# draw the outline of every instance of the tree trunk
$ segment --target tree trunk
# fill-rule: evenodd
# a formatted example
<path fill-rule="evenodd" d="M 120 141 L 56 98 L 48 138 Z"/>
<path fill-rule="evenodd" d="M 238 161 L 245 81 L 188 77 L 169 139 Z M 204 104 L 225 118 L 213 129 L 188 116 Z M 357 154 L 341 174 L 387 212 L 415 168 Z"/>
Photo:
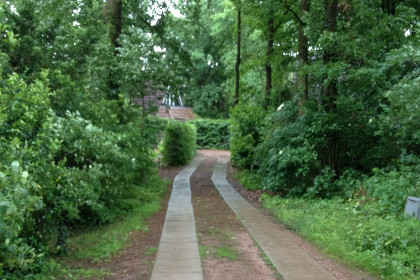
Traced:
<path fill-rule="evenodd" d="M 339 153 L 340 153 L 339 149 L 338 136 L 336 132 L 332 132 L 328 137 L 327 161 L 332 170 L 334 170 L 337 176 L 340 176 Z M 326 112 L 331 113 L 337 113 L 337 109 L 336 102 L 338 93 L 337 86 L 337 81 L 333 80 L 323 87 L 323 92 L 324 108 Z M 326 23 L 328 27 L 328 32 L 336 32 L 337 27 L 338 5 L 338 0 L 325 0 L 325 8 L 327 13 L 326 18 Z M 324 50 L 323 57 L 323 64 L 326 65 L 332 62 L 335 56 L 334 49 L 330 48 Z"/>
<path fill-rule="evenodd" d="M 110 28 L 109 33 L 110 40 L 114 47 L 114 55 L 118 55 L 118 47 L 120 47 L 119 42 L 118 44 L 118 39 L 121 33 L 122 27 L 122 0 L 106 0 L 106 3 L 103 9 L 105 20 L 107 24 L 108 24 Z M 118 99 L 118 95 L 119 87 L 118 83 L 114 80 L 114 74 L 112 68 L 108 72 L 108 78 L 107 76 L 109 92 L 108 91 L 107 95 L 109 99 Z"/>
<path fill-rule="evenodd" d="M 325 0 L 325 6 L 327 13 L 327 17 L 326 22 L 328 26 L 328 32 L 336 32 L 338 11 L 338 0 Z M 324 100 L 326 105 L 325 109 L 330 112 L 335 111 L 336 107 L 337 89 L 337 81 L 331 81 L 328 85 L 324 86 L 323 91 Z M 323 64 L 326 65 L 333 61 L 332 60 L 334 56 L 334 49 L 325 49 L 323 55 Z"/>
<path fill-rule="evenodd" d="M 120 0 L 106 0 L 106 3 L 104 7 L 104 13 L 105 19 L 107 24 L 110 25 L 110 31 L 109 33 L 110 39 L 115 48 L 121 47 L 120 46 L 118 42 L 118 39 L 121 33 L 122 27 L 122 1 Z M 115 53 L 116 54 L 117 50 Z"/>
<path fill-rule="evenodd" d="M 273 16 L 271 11 L 270 13 L 270 17 L 268 21 L 268 32 L 267 34 L 268 38 L 267 42 L 266 61 L 265 68 L 266 76 L 265 97 L 265 105 L 267 105 L 269 100 L 272 87 L 272 69 L 271 62 L 273 51 L 274 41 L 275 29 Z"/>
<path fill-rule="evenodd" d="M 300 95 L 299 108 L 299 115 L 303 115 L 303 107 L 306 100 L 308 100 L 308 75 L 303 73 L 301 69 L 302 67 L 308 64 L 309 59 L 309 55 L 308 46 L 309 48 L 308 38 L 305 36 L 304 31 L 305 23 L 301 20 L 299 27 L 298 50 L 298 57 L 299 71 L 298 75 L 297 84 L 298 91 Z M 310 8 L 310 0 L 301 0 L 300 9 L 302 16 L 305 12 L 309 12 Z"/>
<path fill-rule="evenodd" d="M 240 74 L 239 69 L 240 71 L 241 55 L 241 8 L 239 3 L 237 9 L 237 55 L 235 69 L 235 75 L 236 79 L 235 84 L 235 104 L 238 104 L 239 100 L 239 90 Z"/>
<path fill-rule="evenodd" d="M 382 10 L 390 15 L 395 15 L 396 13 L 396 5 L 395 0 L 382 0 Z"/>

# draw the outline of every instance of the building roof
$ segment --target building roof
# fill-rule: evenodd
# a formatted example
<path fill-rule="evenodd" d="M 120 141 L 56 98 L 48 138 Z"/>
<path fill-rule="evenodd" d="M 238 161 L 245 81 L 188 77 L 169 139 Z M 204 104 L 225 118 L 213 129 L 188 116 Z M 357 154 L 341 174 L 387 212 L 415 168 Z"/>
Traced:
<path fill-rule="evenodd" d="M 171 119 L 182 121 L 191 120 L 195 117 L 193 113 L 192 108 L 188 107 L 170 106 L 172 107 L 160 106 L 158 111 L 158 115 L 161 117 Z"/>

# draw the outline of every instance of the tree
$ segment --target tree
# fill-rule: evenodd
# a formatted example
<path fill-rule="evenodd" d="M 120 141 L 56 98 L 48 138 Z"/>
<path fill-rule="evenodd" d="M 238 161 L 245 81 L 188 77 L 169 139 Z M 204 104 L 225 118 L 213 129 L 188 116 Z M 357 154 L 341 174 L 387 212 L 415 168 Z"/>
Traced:
<path fill-rule="evenodd" d="M 241 22 L 241 8 L 242 10 L 241 4 L 242 6 L 241 0 L 240 0 L 235 3 L 235 4 L 237 11 L 237 38 L 236 42 L 237 48 L 237 52 L 235 68 L 235 99 L 233 103 L 238 104 L 239 100 L 240 82 L 240 73 L 241 53 L 241 31 L 242 27 Z"/>
<path fill-rule="evenodd" d="M 106 23 L 110 26 L 109 31 L 109 33 L 110 39 L 115 48 L 116 49 L 120 46 L 118 39 L 120 37 L 122 29 L 122 0 L 106 0 L 106 3 L 104 7 L 104 14 L 106 21 Z M 117 53 L 117 50 L 114 51 Z"/>

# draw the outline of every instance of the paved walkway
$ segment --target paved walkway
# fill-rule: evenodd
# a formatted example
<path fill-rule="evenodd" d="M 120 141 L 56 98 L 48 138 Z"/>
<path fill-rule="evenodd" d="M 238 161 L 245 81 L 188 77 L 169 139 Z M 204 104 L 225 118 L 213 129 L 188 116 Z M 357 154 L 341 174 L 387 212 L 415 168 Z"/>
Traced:
<path fill-rule="evenodd" d="M 203 275 L 197 240 L 193 208 L 191 202 L 191 193 L 189 179 L 192 174 L 206 155 L 199 155 L 175 177 L 173 188 L 169 203 L 160 243 L 152 273 L 151 280 L 203 280 Z M 276 225 L 250 204 L 232 187 L 226 179 L 226 173 L 228 157 L 219 157 L 212 178 L 214 184 L 226 202 L 236 214 L 282 276 L 284 280 L 333 280 L 337 279 L 323 268 L 291 239 L 283 235 Z"/>
<path fill-rule="evenodd" d="M 322 267 L 310 256 L 294 242 L 287 237 L 282 235 L 278 228 L 258 210 L 246 201 L 229 183 L 226 179 L 227 158 L 219 158 L 212 177 L 212 181 L 226 202 L 236 214 L 247 229 L 262 249 L 285 280 L 335 280 L 336 278 Z"/>
<path fill-rule="evenodd" d="M 198 156 L 175 177 L 172 193 L 169 202 L 159 247 L 152 273 L 151 280 L 203 280 L 203 275 L 198 246 L 193 209 L 191 202 L 191 193 L 189 179 L 192 174 L 203 159 L 203 157 Z"/>

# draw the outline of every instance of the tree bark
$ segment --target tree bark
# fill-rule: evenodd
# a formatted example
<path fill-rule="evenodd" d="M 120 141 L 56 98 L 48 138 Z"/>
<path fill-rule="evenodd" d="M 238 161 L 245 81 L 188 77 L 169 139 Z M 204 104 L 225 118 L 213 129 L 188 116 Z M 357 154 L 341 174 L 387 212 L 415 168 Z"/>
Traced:
<path fill-rule="evenodd" d="M 266 76 L 265 97 L 265 105 L 267 105 L 270 97 L 270 95 L 272 88 L 272 70 L 271 61 L 273 52 L 274 40 L 275 31 L 274 22 L 273 16 L 271 11 L 270 16 L 270 17 L 268 21 L 267 45 L 266 58 L 265 68 Z"/>
<path fill-rule="evenodd" d="M 328 146 L 327 151 L 327 156 L 326 160 L 331 169 L 335 171 L 336 175 L 339 176 L 341 172 L 339 161 L 339 157 L 340 149 L 338 141 L 338 137 L 337 132 L 332 132 L 327 139 Z M 323 92 L 324 108 L 326 112 L 336 114 L 337 110 L 336 102 L 338 93 L 337 86 L 337 81 L 333 80 L 323 87 Z M 328 32 L 336 32 L 337 28 L 338 6 L 338 0 L 325 0 L 326 18 L 326 23 L 328 27 Z M 323 64 L 326 65 L 332 62 L 335 56 L 335 50 L 331 47 L 325 49 L 323 55 Z"/>
<path fill-rule="evenodd" d="M 337 25 L 338 7 L 338 0 L 328 0 L 324 2 L 327 13 L 327 18 L 326 23 L 328 26 L 328 32 L 336 32 Z M 337 86 L 337 81 L 332 81 L 324 87 L 323 90 L 323 94 L 326 107 L 324 108 L 328 111 L 331 112 L 336 110 Z M 325 49 L 323 55 L 323 64 L 326 65 L 333 61 L 332 60 L 334 56 L 334 49 Z"/>
<path fill-rule="evenodd" d="M 240 4 L 238 4 L 237 9 L 237 55 L 235 69 L 235 79 L 236 77 L 235 84 L 235 104 L 238 104 L 239 100 L 239 93 L 240 73 L 241 53 L 241 9 Z"/>
<path fill-rule="evenodd" d="M 300 21 L 299 29 L 298 48 L 298 66 L 300 72 L 298 74 L 297 85 L 298 91 L 300 95 L 299 108 L 299 115 L 303 115 L 303 108 L 304 104 L 308 98 L 309 91 L 308 88 L 308 75 L 301 72 L 302 67 L 308 64 L 309 60 L 309 55 L 308 46 L 309 48 L 308 38 L 305 36 L 304 31 L 305 23 L 302 21 Z M 305 12 L 309 12 L 310 8 L 310 0 L 301 0 L 300 9 L 302 16 Z"/>
<path fill-rule="evenodd" d="M 115 48 L 121 47 L 120 46 L 118 42 L 118 39 L 121 34 L 122 26 L 122 1 L 120 0 L 106 0 L 106 3 L 104 7 L 104 13 L 105 19 L 107 24 L 110 25 L 110 31 L 109 33 L 110 39 Z"/>

